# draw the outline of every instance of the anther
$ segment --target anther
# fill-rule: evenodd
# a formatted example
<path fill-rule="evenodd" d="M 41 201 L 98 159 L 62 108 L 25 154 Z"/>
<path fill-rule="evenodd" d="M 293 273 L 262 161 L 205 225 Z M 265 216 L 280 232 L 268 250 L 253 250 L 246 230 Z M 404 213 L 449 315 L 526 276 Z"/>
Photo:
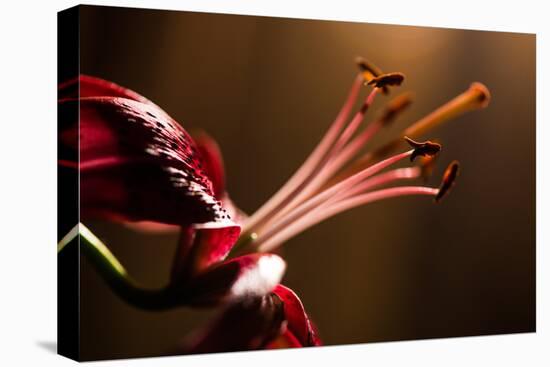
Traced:
<path fill-rule="evenodd" d="M 383 74 L 382 70 L 378 67 L 372 63 L 361 57 L 357 57 L 355 61 L 358 66 L 360 70 L 363 74 L 367 82 L 371 80 L 372 78 L 377 77 Z"/>
<path fill-rule="evenodd" d="M 384 88 L 390 86 L 397 86 L 401 85 L 405 77 L 403 73 L 397 72 L 393 72 L 391 73 L 383 74 L 368 81 L 367 85 L 372 85 L 378 88 Z"/>
<path fill-rule="evenodd" d="M 433 156 L 437 154 L 441 149 L 441 145 L 430 141 L 422 142 L 417 142 L 413 140 L 406 136 L 404 138 L 406 141 L 414 150 L 410 158 L 411 161 L 414 161 L 415 158 L 419 156 Z"/>
<path fill-rule="evenodd" d="M 365 84 L 369 83 L 371 80 L 382 75 L 383 71 L 378 67 L 374 64 L 361 57 L 357 57 L 355 61 L 361 72 L 363 77 L 365 80 Z M 388 86 L 383 86 L 382 90 L 384 94 L 388 94 L 389 90 Z"/>
<path fill-rule="evenodd" d="M 435 201 L 438 202 L 448 193 L 453 186 L 459 173 L 459 161 L 454 161 L 450 163 L 446 170 L 445 170 L 439 190 L 435 198 Z"/>

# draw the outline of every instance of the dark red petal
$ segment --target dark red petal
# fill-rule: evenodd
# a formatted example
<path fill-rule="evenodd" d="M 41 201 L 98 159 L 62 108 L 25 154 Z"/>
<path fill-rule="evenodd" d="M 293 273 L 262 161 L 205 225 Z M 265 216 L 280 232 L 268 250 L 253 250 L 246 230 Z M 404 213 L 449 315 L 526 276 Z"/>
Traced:
<path fill-rule="evenodd" d="M 121 97 L 137 101 L 148 104 L 154 105 L 151 101 L 135 92 L 109 81 L 99 78 L 86 75 L 80 75 L 80 76 L 60 84 L 58 88 L 58 99 L 74 99 L 88 97 Z"/>
<path fill-rule="evenodd" d="M 229 305 L 210 326 L 198 333 L 194 334 L 174 350 L 174 354 L 186 354 L 207 353 L 241 351 L 262 349 L 280 334 L 284 321 L 284 314 L 281 301 L 271 293 L 263 297 L 246 299 L 241 302 L 236 302 Z"/>
<path fill-rule="evenodd" d="M 285 317 L 288 322 L 287 327 L 290 332 L 296 337 L 303 346 L 309 346 L 320 345 L 321 341 L 318 339 L 316 330 L 312 323 L 311 323 L 299 298 L 291 289 L 279 284 L 273 291 L 281 300 L 284 305 Z"/>
<path fill-rule="evenodd" d="M 232 259 L 210 268 L 190 279 L 184 284 L 173 284 L 174 290 L 181 293 L 188 303 L 198 306 L 208 306 L 223 303 L 258 298 L 270 293 L 276 286 L 283 276 L 286 266 L 283 260 L 277 255 L 264 253 L 256 253 Z"/>
<path fill-rule="evenodd" d="M 172 283 L 179 283 L 186 282 L 193 277 L 209 267 L 224 260 L 238 238 L 240 233 L 240 227 L 232 222 L 228 222 L 182 227 L 179 242 L 172 269 L 171 280 Z"/>
<path fill-rule="evenodd" d="M 204 163 L 204 169 L 212 183 L 215 196 L 220 198 L 225 192 L 225 176 L 223 158 L 219 147 L 215 140 L 203 131 L 193 132 L 192 136 L 197 146 L 198 151 L 202 158 Z"/>
<path fill-rule="evenodd" d="M 211 183 L 202 168 L 202 163 L 192 140 L 182 127 L 154 106 L 123 98 L 99 97 L 64 101 L 60 103 L 61 116 L 64 109 L 71 109 L 80 104 L 80 123 L 63 121 L 60 142 L 63 150 L 79 149 L 80 154 L 81 196 L 81 209 L 84 215 L 97 215 L 111 218 L 135 221 L 147 220 L 171 224 L 185 225 L 194 223 L 223 222 L 228 220 L 219 201 L 214 196 Z M 73 146 L 79 134 L 79 146 Z"/>

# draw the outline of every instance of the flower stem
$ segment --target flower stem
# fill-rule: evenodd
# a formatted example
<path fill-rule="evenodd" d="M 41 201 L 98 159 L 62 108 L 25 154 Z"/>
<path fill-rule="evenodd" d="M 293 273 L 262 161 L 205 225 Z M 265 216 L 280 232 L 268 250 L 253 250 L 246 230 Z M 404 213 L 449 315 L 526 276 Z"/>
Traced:
<path fill-rule="evenodd" d="M 169 288 L 165 287 L 158 289 L 146 289 L 138 285 L 136 281 L 132 279 L 123 266 L 114 255 L 101 240 L 94 235 L 88 228 L 81 223 L 79 223 L 58 243 L 58 253 L 71 243 L 75 243 L 80 246 L 81 253 L 89 260 L 99 274 L 108 284 L 116 294 L 130 304 L 142 309 L 151 310 L 165 309 L 174 306 L 175 303 Z"/>

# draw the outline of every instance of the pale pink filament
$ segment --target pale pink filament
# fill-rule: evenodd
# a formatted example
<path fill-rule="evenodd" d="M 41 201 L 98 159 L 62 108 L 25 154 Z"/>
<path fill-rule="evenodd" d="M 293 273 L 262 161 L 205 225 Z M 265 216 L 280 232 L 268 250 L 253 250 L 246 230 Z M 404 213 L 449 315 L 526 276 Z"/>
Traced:
<path fill-rule="evenodd" d="M 288 197 L 299 190 L 305 179 L 314 172 L 321 161 L 333 144 L 344 125 L 358 96 L 362 84 L 364 80 L 360 73 L 355 79 L 345 103 L 333 123 L 330 127 L 321 141 L 303 164 L 281 189 L 249 218 L 242 232 L 248 232 L 272 213 L 283 207 Z"/>
<path fill-rule="evenodd" d="M 376 95 L 380 89 L 374 88 L 368 95 L 363 104 L 361 108 L 356 114 L 352 120 L 345 129 L 340 136 L 338 140 L 333 147 L 329 156 L 331 157 L 338 153 L 351 138 L 361 124 L 368 109 L 372 104 Z"/>
<path fill-rule="evenodd" d="M 262 225 L 256 225 L 255 232 L 259 231 L 263 227 L 268 226 L 274 221 L 284 216 L 290 211 L 295 208 L 319 188 L 334 172 L 338 168 L 333 165 L 329 171 L 326 170 L 328 164 L 332 162 L 334 158 L 339 156 L 339 154 L 351 138 L 362 122 L 367 111 L 372 103 L 379 88 L 374 88 L 365 99 L 362 106 L 348 125 L 340 135 L 337 141 L 328 152 L 320 163 L 315 173 L 304 179 L 299 191 L 298 191 L 286 200 L 286 205 L 275 212 L 263 221 Z M 368 138 L 374 134 L 379 129 L 372 129 L 366 128 L 367 135 L 363 134 L 359 136 L 364 144 Z M 351 153 L 346 150 L 346 154 Z"/>
<path fill-rule="evenodd" d="M 353 175 L 316 195 L 295 209 L 300 213 L 306 212 L 339 192 L 353 187 L 363 180 L 398 162 L 403 159 L 411 156 L 413 150 L 412 150 L 396 155 L 379 162 Z M 272 221 L 268 222 L 271 231 L 276 230 L 270 225 L 275 221 L 280 219 L 280 217 L 276 217 Z M 287 213 L 285 217 L 289 214 Z"/>
<path fill-rule="evenodd" d="M 320 210 L 335 203 L 365 192 L 375 187 L 394 182 L 401 179 L 408 179 L 417 178 L 420 174 L 420 169 L 417 167 L 396 169 L 373 177 L 355 185 L 353 182 L 342 182 L 339 188 L 335 186 L 312 198 L 297 207 L 284 217 L 274 223 L 270 223 L 269 229 L 264 232 L 258 233 L 257 243 L 260 244 L 302 217 L 312 215 L 312 213 Z"/>
<path fill-rule="evenodd" d="M 345 190 L 338 194 L 328 199 L 325 204 L 327 205 L 331 203 L 352 197 L 359 194 L 364 193 L 373 188 L 385 185 L 403 179 L 417 179 L 421 174 L 421 169 L 418 167 L 408 167 L 406 168 L 402 168 L 396 169 L 383 173 L 377 175 L 363 182 L 348 190 Z"/>
<path fill-rule="evenodd" d="M 363 79 L 360 74 L 356 79 L 341 110 L 321 141 L 304 163 L 283 187 L 254 214 L 245 225 L 244 232 L 250 235 L 256 234 L 252 244 L 258 251 L 270 251 L 302 231 L 340 212 L 375 201 L 405 195 L 437 195 L 439 189 L 419 186 L 407 186 L 373 190 L 378 187 L 404 179 L 412 179 L 420 176 L 421 170 L 417 167 L 401 168 L 378 174 L 386 168 L 412 155 L 415 150 L 410 150 L 390 157 L 372 165 L 334 184 L 323 191 L 319 191 L 336 173 L 358 153 L 361 149 L 384 125 L 384 121 L 380 119 L 374 121 L 354 137 L 379 89 L 374 88 L 365 99 L 360 109 L 346 126 L 346 121 L 357 98 Z"/>
<path fill-rule="evenodd" d="M 361 195 L 349 198 L 345 200 L 337 202 L 329 206 L 303 217 L 299 220 L 293 223 L 266 241 L 258 245 L 258 250 L 263 252 L 270 251 L 277 247 L 283 242 L 310 227 L 332 216 L 355 207 L 363 205 L 380 200 L 399 196 L 416 195 L 425 195 L 436 196 L 439 190 L 436 188 L 417 186 L 402 186 L 374 191 Z"/>

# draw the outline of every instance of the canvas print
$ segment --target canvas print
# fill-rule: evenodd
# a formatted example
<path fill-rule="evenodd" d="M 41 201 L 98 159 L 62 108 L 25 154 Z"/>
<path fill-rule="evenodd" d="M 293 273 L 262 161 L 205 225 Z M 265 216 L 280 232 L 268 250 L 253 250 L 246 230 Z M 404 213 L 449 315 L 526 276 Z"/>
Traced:
<path fill-rule="evenodd" d="M 535 332 L 535 34 L 526 34 L 315 20 L 80 5 L 58 13 L 58 351 L 76 361 L 275 349 L 530 332 Z"/>

